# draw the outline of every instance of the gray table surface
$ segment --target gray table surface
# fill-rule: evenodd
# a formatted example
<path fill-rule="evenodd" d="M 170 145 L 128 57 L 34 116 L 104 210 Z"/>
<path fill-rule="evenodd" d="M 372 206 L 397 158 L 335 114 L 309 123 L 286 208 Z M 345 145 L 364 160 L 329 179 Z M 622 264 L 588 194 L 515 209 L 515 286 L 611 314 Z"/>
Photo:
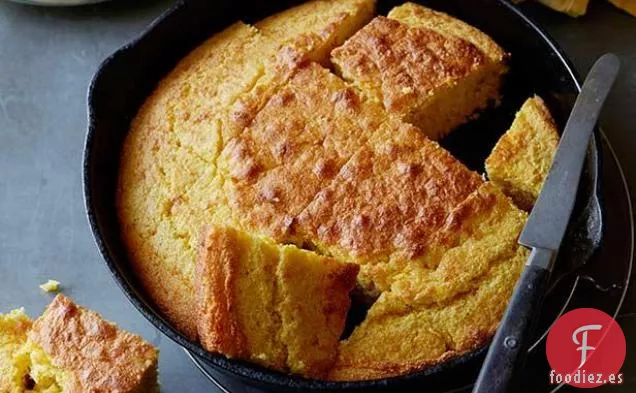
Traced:
<path fill-rule="evenodd" d="M 139 0 L 114 2 L 75 8 L 39 8 L 0 1 L 0 311 L 22 306 L 33 316 L 39 315 L 52 296 L 40 292 L 37 285 L 52 277 L 62 282 L 64 291 L 78 302 L 98 311 L 124 328 L 140 334 L 161 348 L 160 377 L 164 392 L 197 392 L 214 391 L 175 344 L 163 336 L 135 310 L 112 280 L 93 242 L 84 212 L 80 171 L 83 145 L 86 128 L 86 91 L 90 79 L 100 61 L 117 48 L 139 34 L 145 26 L 172 3 L 168 0 Z M 623 71 L 606 107 L 603 119 L 605 130 L 623 165 L 633 194 L 636 186 L 636 20 L 600 0 L 595 0 L 587 16 L 574 20 L 530 4 L 522 7 L 543 24 L 564 48 L 580 72 L 586 72 L 597 56 L 608 50 L 619 54 L 623 63 Z M 625 307 L 625 313 L 636 312 L 636 291 L 632 290 Z M 636 339 L 636 335 L 626 331 L 628 341 Z M 620 388 L 607 388 L 612 391 L 627 391 Z"/>

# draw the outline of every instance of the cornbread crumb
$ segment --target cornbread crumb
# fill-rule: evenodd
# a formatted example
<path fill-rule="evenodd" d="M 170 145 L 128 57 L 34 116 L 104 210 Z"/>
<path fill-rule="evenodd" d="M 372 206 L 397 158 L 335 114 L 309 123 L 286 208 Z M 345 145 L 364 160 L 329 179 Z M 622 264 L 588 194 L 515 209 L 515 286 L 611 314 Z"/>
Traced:
<path fill-rule="evenodd" d="M 42 291 L 50 293 L 58 292 L 60 288 L 60 282 L 58 281 L 49 279 L 46 283 L 42 284 L 39 286 Z"/>
<path fill-rule="evenodd" d="M 548 173 L 559 142 L 559 136 L 556 125 L 547 107 L 541 98 L 536 96 L 526 101 L 517 114 L 510 128 L 500 139 L 485 162 L 486 171 L 490 180 L 499 186 L 521 209 L 529 211 L 532 207 L 541 190 L 544 180 Z"/>

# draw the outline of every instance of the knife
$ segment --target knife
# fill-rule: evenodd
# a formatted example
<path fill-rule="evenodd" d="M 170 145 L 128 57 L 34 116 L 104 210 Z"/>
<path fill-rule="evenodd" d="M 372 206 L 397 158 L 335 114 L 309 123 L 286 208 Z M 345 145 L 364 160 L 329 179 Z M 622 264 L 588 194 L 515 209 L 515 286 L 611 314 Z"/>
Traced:
<path fill-rule="evenodd" d="M 539 196 L 520 236 L 519 243 L 531 249 L 530 255 L 488 352 L 480 373 L 473 389 L 473 393 L 501 393 L 513 391 L 514 371 L 523 363 L 531 340 L 537 313 L 540 308 L 544 290 L 566 230 L 575 203 L 578 186 L 590 138 L 596 124 L 604 102 L 617 76 L 620 64 L 616 55 L 606 54 L 597 60 L 590 71 L 577 98 L 570 116 L 567 122 L 550 169 Z"/>

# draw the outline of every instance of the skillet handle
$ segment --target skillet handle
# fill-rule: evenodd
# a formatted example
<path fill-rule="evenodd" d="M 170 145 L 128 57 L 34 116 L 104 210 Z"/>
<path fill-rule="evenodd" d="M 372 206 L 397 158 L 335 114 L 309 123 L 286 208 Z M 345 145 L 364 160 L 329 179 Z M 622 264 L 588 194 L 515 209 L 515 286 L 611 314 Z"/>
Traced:
<path fill-rule="evenodd" d="M 549 276 L 554 256 L 554 252 L 550 250 L 534 248 L 528 260 L 526 268 L 518 282 L 511 300 L 491 345 L 478 378 L 473 389 L 472 393 L 504 393 L 514 391 L 513 380 L 514 374 L 517 368 L 524 360 L 531 340 L 536 318 L 542 300 L 546 282 Z"/>

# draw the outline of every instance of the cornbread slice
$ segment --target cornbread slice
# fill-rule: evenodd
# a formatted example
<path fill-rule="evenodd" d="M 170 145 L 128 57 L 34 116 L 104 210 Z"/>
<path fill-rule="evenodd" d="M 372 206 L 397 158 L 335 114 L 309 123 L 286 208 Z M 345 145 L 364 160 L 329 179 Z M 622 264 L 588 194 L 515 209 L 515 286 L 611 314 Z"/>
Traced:
<path fill-rule="evenodd" d="M 296 231 L 312 242 L 321 252 L 363 265 L 358 283 L 371 295 L 382 289 L 382 282 L 391 281 L 381 273 L 386 265 L 404 267 L 421 259 L 426 247 L 451 211 L 480 186 L 482 179 L 475 173 L 470 171 L 436 143 L 424 137 L 416 138 L 418 130 L 399 121 L 388 121 L 382 125 L 378 135 L 387 135 L 383 141 L 375 140 L 357 152 L 343 167 L 327 187 L 321 190 L 306 208 L 298 215 Z"/>
<path fill-rule="evenodd" d="M 615 6 L 625 11 L 633 16 L 636 16 L 636 0 L 607 0 Z"/>
<path fill-rule="evenodd" d="M 372 18 L 375 10 L 375 0 L 319 0 L 306 2 L 298 6 L 291 8 L 269 17 L 255 24 L 256 28 L 264 35 L 278 42 L 289 42 L 309 53 L 311 60 L 327 65 L 329 58 L 329 53 L 334 47 L 339 46 Z"/>
<path fill-rule="evenodd" d="M 240 134 L 272 96 L 294 73 L 297 67 L 312 59 L 325 62 L 331 49 L 347 37 L 348 31 L 370 19 L 374 2 L 369 0 L 310 2 L 297 9 L 298 14 L 307 13 L 304 17 L 296 19 L 272 16 L 258 25 L 260 29 L 238 22 L 207 40 L 182 60 L 162 81 L 140 109 L 132 123 L 122 150 L 117 198 L 117 205 L 123 238 L 132 261 L 132 267 L 147 291 L 167 318 L 181 331 L 192 339 L 196 338 L 194 286 L 194 263 L 201 222 L 231 223 L 224 195 L 218 192 L 224 180 L 217 175 L 216 161 L 226 142 Z M 203 183 L 206 189 L 194 189 Z M 188 210 L 176 218 L 180 210 Z"/>
<path fill-rule="evenodd" d="M 330 374 L 330 379 L 343 380 L 374 379 L 398 375 L 436 364 L 482 345 L 493 335 L 528 256 L 528 251 L 517 244 L 517 238 L 525 222 L 526 214 L 516 208 L 506 196 L 493 184 L 485 183 L 453 211 L 427 251 L 428 264 L 410 264 L 408 270 L 399 274 L 390 289 L 382 294 L 369 311 L 366 318 L 341 345 L 336 363 Z"/>
<path fill-rule="evenodd" d="M 13 345 L 11 357 L 6 357 L 11 368 L 14 389 L 8 392 L 21 392 L 32 391 L 52 393 L 98 392 L 145 393 L 158 391 L 157 374 L 157 351 L 149 344 L 139 337 L 120 330 L 113 324 L 105 321 L 96 313 L 78 306 L 65 296 L 58 295 L 39 318 L 32 324 L 22 312 L 13 312 L 8 316 L 13 318 L 15 331 L 19 339 Z"/>
<path fill-rule="evenodd" d="M 537 0 L 541 3 L 557 11 L 562 12 L 574 17 L 582 16 L 586 13 L 589 2 L 589 0 Z"/>
<path fill-rule="evenodd" d="M 5 393 L 23 393 L 25 381 L 20 378 L 15 378 L 20 372 L 13 363 L 12 359 L 14 355 L 26 341 L 28 331 L 31 327 L 32 322 L 24 312 L 24 309 L 17 309 L 5 314 L 0 314 L 0 392 Z"/>
<path fill-rule="evenodd" d="M 208 350 L 222 353 L 229 357 L 248 359 L 268 367 L 314 377 L 322 376 L 332 366 L 350 302 L 349 293 L 354 285 L 358 267 L 291 246 L 279 246 L 264 240 L 230 228 L 212 227 L 204 236 L 197 268 L 199 312 L 199 335 L 203 346 Z"/>
<path fill-rule="evenodd" d="M 541 98 L 536 96 L 526 101 L 517 114 L 510 128 L 499 140 L 485 163 L 486 169 L 489 179 L 498 185 L 521 209 L 530 210 L 539 194 L 552 162 L 559 140 L 559 136 L 556 125 L 547 107 Z"/>
<path fill-rule="evenodd" d="M 338 48 L 332 52 L 332 61 L 341 76 L 362 90 L 367 96 L 382 104 L 387 111 L 420 128 L 432 139 L 439 139 L 470 118 L 475 111 L 486 108 L 490 101 L 498 100 L 501 77 L 506 70 L 504 62 L 506 55 L 492 40 L 476 29 L 446 15 L 412 3 L 408 3 L 391 11 L 388 18 L 378 16 Z"/>

